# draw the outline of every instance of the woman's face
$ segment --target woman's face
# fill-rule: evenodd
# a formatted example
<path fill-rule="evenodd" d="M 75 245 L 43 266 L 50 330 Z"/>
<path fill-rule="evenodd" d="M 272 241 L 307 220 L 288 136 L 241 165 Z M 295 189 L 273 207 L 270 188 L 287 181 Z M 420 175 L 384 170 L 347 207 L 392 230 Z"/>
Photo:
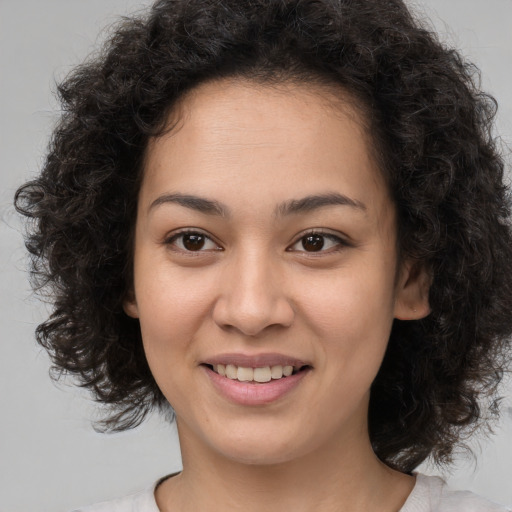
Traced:
<path fill-rule="evenodd" d="M 428 311 L 420 273 L 397 263 L 395 210 L 384 181 L 371 156 L 370 142 L 360 117 L 341 90 L 336 100 L 331 91 L 296 85 L 262 86 L 232 80 L 201 85 L 186 96 L 174 113 L 175 129 L 149 144 L 139 199 L 134 255 L 134 295 L 124 304 L 127 314 L 139 318 L 147 360 L 158 385 L 175 410 L 182 441 L 211 454 L 249 463 L 273 463 L 291 460 L 312 451 L 367 440 L 366 422 L 370 387 L 382 361 L 394 317 L 417 319 Z"/>

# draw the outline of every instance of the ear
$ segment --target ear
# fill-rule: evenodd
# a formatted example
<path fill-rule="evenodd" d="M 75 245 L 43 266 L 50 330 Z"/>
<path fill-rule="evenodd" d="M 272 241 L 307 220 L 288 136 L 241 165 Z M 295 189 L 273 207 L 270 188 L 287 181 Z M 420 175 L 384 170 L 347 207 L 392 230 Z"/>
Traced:
<path fill-rule="evenodd" d="M 398 280 L 396 292 L 394 315 L 396 319 L 403 320 L 417 320 L 425 317 L 430 314 L 429 296 L 429 291 L 431 283 L 431 277 L 426 266 L 423 262 L 415 260 L 408 260 L 403 263 Z"/>
<path fill-rule="evenodd" d="M 125 313 L 129 316 L 133 318 L 139 318 L 139 313 L 134 291 L 130 290 L 126 295 L 125 299 L 123 301 L 123 309 Z"/>

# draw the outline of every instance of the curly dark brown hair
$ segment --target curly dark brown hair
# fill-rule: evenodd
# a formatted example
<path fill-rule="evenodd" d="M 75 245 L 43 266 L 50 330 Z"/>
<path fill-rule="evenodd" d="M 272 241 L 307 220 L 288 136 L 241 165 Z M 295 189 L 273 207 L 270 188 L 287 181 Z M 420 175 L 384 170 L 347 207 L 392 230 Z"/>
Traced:
<path fill-rule="evenodd" d="M 162 133 L 169 112 L 183 94 L 200 83 L 224 77 L 240 77 L 262 83 L 292 81 L 341 85 L 365 112 L 378 158 L 397 207 L 400 253 L 424 262 L 431 271 L 430 315 L 421 321 L 395 321 L 383 365 L 372 387 L 369 416 L 370 437 L 376 454 L 389 465 L 407 473 L 429 456 L 439 463 L 449 462 L 454 448 L 487 417 L 481 410 L 482 403 L 491 404 L 506 367 L 512 323 L 512 248 L 508 189 L 503 184 L 504 162 L 491 131 L 496 101 L 480 91 L 478 70 L 453 50 L 440 43 L 435 34 L 413 17 L 401 0 L 158 0 L 146 14 L 121 21 L 100 53 L 75 70 L 58 88 L 63 107 L 62 118 L 55 130 L 41 175 L 18 189 L 15 200 L 17 210 L 30 219 L 26 245 L 32 256 L 33 286 L 48 293 L 54 307 L 51 317 L 37 328 L 37 339 L 51 354 L 55 378 L 64 373 L 74 375 L 81 386 L 91 389 L 95 399 L 111 408 L 102 425 L 105 430 L 124 430 L 139 424 L 150 410 L 167 406 L 153 378 L 144 355 L 138 322 L 124 314 L 122 304 L 132 283 L 132 242 L 143 157 L 148 138 Z"/>

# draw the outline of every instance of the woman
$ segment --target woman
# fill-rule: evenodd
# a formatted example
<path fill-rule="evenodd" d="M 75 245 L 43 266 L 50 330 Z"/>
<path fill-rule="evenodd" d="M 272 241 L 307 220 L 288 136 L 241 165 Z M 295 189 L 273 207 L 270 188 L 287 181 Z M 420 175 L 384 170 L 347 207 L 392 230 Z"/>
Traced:
<path fill-rule="evenodd" d="M 38 340 L 48 349 L 57 368 L 73 375 L 113 412 L 102 424 L 108 430 L 123 430 L 138 425 L 152 408 L 175 413 L 183 459 L 183 471 L 134 496 L 86 509 L 160 511 L 295 509 L 306 511 L 360 510 L 401 511 L 506 510 L 468 493 L 452 493 L 441 480 L 412 473 L 426 457 L 445 464 L 466 434 L 484 421 L 479 407 L 492 399 L 505 365 L 511 330 L 512 283 L 509 270 L 512 250 L 507 190 L 503 183 L 503 164 L 490 133 L 495 104 L 476 87 L 472 68 L 416 22 L 401 1 L 257 0 L 250 2 L 160 0 L 145 17 L 123 22 L 100 56 L 77 70 L 59 88 L 65 110 L 40 177 L 20 188 L 15 201 L 20 212 L 36 220 L 27 243 L 34 258 L 35 284 L 52 290 L 55 308 L 51 318 L 37 328 Z"/>

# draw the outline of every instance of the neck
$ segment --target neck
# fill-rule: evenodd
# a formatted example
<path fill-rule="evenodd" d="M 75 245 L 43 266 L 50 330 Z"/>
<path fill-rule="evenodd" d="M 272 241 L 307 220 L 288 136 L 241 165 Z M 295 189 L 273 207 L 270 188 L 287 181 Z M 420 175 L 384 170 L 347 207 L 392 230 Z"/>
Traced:
<path fill-rule="evenodd" d="M 180 435 L 183 463 L 183 473 L 164 482 L 156 492 L 157 503 L 162 512 L 193 512 L 205 510 L 212 512 L 227 510 L 249 512 L 290 510 L 304 512 L 337 512 L 341 510 L 395 512 L 399 510 L 414 486 L 414 478 L 392 470 L 377 459 L 371 447 L 367 433 L 361 434 L 347 442 L 328 443 L 311 452 L 292 460 L 271 464 L 248 464 L 226 458 L 202 446 L 187 432 L 180 429 Z"/>

